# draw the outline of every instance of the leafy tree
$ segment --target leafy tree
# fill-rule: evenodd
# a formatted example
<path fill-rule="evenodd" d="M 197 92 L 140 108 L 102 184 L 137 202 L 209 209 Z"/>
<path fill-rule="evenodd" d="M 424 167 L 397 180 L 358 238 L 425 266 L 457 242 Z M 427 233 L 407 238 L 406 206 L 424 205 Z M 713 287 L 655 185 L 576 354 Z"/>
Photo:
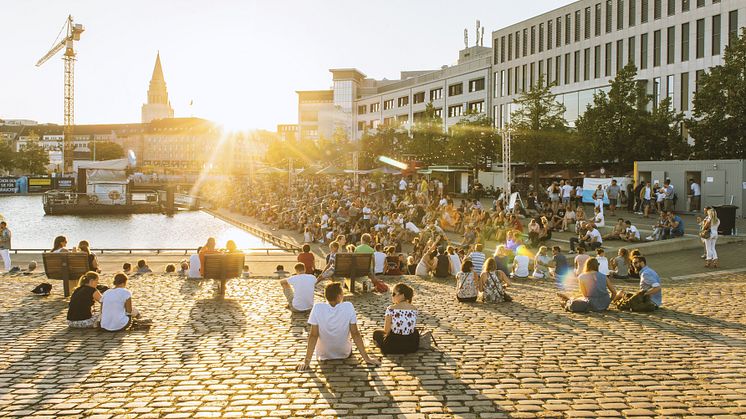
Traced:
<path fill-rule="evenodd" d="M 710 72 L 702 76 L 698 83 L 698 87 L 693 99 L 693 118 L 688 121 L 691 134 L 694 138 L 694 155 L 699 158 L 746 158 L 746 28 L 743 28 L 740 36 L 732 38 L 724 54 L 724 64 L 711 68 Z"/>
<path fill-rule="evenodd" d="M 14 163 L 14 152 L 9 142 L 0 139 L 0 171 L 9 171 L 13 169 Z"/>
<path fill-rule="evenodd" d="M 95 155 L 93 156 L 95 160 L 109 160 L 122 158 L 125 154 L 122 146 L 116 143 L 109 141 L 103 142 L 97 142 L 91 146 L 95 151 Z"/>
<path fill-rule="evenodd" d="M 376 160 L 380 156 L 385 156 L 396 159 L 401 160 L 404 153 L 405 145 L 409 140 L 408 135 L 405 131 L 391 127 L 381 126 L 373 133 L 366 131 L 360 141 L 360 151 L 359 164 L 360 168 L 368 169 L 378 167 L 382 164 Z"/>
<path fill-rule="evenodd" d="M 499 147 L 499 136 L 493 125 L 492 119 L 482 113 L 467 112 L 462 120 L 450 128 L 447 149 L 449 158 L 448 163 L 471 166 L 478 170 L 482 166 L 497 160 Z"/>
<path fill-rule="evenodd" d="M 49 163 L 49 154 L 44 148 L 34 143 L 29 143 L 14 156 L 14 167 L 23 173 L 31 175 L 36 174 L 47 174 L 47 166 Z"/>
<path fill-rule="evenodd" d="M 447 136 L 444 132 L 442 119 L 436 113 L 431 101 L 426 106 L 421 118 L 414 122 L 411 132 L 411 140 L 407 142 L 407 146 L 405 150 L 405 154 L 412 154 L 419 160 L 427 164 L 445 164 L 449 159 L 447 148 Z"/>
<path fill-rule="evenodd" d="M 627 64 L 611 82 L 611 87 L 608 93 L 600 91 L 594 95 L 593 103 L 588 105 L 584 114 L 579 117 L 576 124 L 580 145 L 584 163 L 597 162 L 619 162 L 628 166 L 635 160 L 662 160 L 688 157 L 688 147 L 680 132 L 683 116 L 673 110 L 670 99 L 666 98 L 651 112 L 647 110 L 651 98 L 646 92 L 645 85 L 636 80 L 637 70 L 633 64 Z"/>
<path fill-rule="evenodd" d="M 517 109 L 511 113 L 511 126 L 513 130 L 511 146 L 512 152 L 511 160 L 522 161 L 532 167 L 534 176 L 533 181 L 534 185 L 538 187 L 539 179 L 538 168 L 540 163 L 548 161 L 561 161 L 572 154 L 568 148 L 571 143 L 564 116 L 566 106 L 556 101 L 556 95 L 551 92 L 551 86 L 545 83 L 543 76 L 541 76 L 531 90 L 523 92 L 514 103 Z"/>

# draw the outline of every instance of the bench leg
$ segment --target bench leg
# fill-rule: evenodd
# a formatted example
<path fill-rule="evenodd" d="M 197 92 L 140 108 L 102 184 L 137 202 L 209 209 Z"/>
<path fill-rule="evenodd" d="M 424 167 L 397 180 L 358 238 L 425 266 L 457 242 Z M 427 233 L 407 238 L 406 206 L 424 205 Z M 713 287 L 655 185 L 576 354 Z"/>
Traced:
<path fill-rule="evenodd" d="M 72 292 L 75 288 L 77 284 L 77 280 L 63 280 L 63 285 L 64 297 L 69 297 Z"/>
<path fill-rule="evenodd" d="M 226 287 L 227 279 L 221 279 L 219 283 L 219 286 L 218 295 L 221 299 L 225 297 L 225 291 Z"/>

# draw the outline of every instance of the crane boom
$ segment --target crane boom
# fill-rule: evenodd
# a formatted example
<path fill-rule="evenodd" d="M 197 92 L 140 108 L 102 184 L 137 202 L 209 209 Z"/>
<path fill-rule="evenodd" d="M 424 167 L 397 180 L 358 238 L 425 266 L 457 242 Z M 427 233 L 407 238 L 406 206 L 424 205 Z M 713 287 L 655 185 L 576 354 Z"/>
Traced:
<path fill-rule="evenodd" d="M 67 37 L 61 41 L 55 46 L 44 56 L 40 59 L 38 61 L 36 64 L 37 68 L 43 64 L 51 58 L 58 52 L 65 47 L 66 43 L 68 42 L 68 38 Z"/>

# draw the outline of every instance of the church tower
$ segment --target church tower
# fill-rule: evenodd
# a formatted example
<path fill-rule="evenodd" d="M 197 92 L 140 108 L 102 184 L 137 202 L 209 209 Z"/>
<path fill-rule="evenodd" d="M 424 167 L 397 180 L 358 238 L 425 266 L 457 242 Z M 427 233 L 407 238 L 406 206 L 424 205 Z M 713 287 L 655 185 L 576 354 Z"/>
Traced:
<path fill-rule="evenodd" d="M 158 52 L 148 91 L 148 102 L 142 106 L 142 122 L 147 123 L 157 119 L 174 118 L 174 112 L 171 107 L 161 64 L 159 53 Z"/>

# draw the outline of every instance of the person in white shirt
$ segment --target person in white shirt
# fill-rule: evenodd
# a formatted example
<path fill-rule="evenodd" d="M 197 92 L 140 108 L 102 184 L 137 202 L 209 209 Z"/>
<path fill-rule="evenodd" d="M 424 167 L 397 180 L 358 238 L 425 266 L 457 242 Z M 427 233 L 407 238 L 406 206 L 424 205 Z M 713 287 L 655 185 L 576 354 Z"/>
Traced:
<path fill-rule="evenodd" d="M 512 278 L 527 278 L 529 275 L 529 269 L 530 259 L 527 255 L 519 254 L 514 257 L 512 272 Z"/>
<path fill-rule="evenodd" d="M 374 271 L 375 275 L 383 275 L 385 267 L 386 255 L 383 251 L 383 247 L 382 243 L 377 243 L 375 246 L 375 252 L 373 253 L 374 267 Z"/>
<path fill-rule="evenodd" d="M 561 190 L 562 204 L 566 206 L 570 204 L 570 200 L 572 195 L 573 189 L 574 189 L 570 181 L 567 181 L 561 188 Z"/>
<path fill-rule="evenodd" d="M 637 227 L 633 225 L 630 220 L 626 220 L 625 223 L 626 227 L 624 241 L 631 242 L 635 242 L 640 241 L 641 236 L 639 231 Z"/>
<path fill-rule="evenodd" d="M 598 227 L 605 227 L 605 218 L 603 213 L 598 206 L 593 209 L 595 214 L 592 220 L 593 223 Z"/>
<path fill-rule="evenodd" d="M 402 178 L 399 183 L 399 189 L 400 191 L 404 191 L 407 189 L 407 185 L 408 185 L 405 179 L 403 178 Z"/>
<path fill-rule="evenodd" d="M 307 312 L 312 309 L 314 302 L 314 293 L 316 284 L 322 277 L 317 278 L 310 274 L 305 274 L 306 268 L 303 263 L 298 263 L 294 266 L 295 274 L 289 278 L 280 280 L 280 284 L 283 288 L 283 292 L 287 300 L 288 304 L 287 308 L 294 312 Z"/>
<path fill-rule="evenodd" d="M 700 207 L 701 192 L 700 185 L 692 179 L 689 180 L 690 184 L 689 211 L 699 211 Z"/>
<path fill-rule="evenodd" d="M 126 287 L 128 277 L 123 273 L 119 273 L 114 276 L 113 283 L 115 287 L 104 292 L 101 298 L 102 307 L 101 312 L 100 326 L 103 330 L 114 332 L 123 330 L 130 326 L 135 321 L 132 319 L 140 319 L 141 315 L 137 309 L 133 307 L 132 300 L 132 294 Z M 141 324 L 149 324 L 149 321 L 141 320 Z"/>
<path fill-rule="evenodd" d="M 358 329 L 355 309 L 351 302 L 344 302 L 344 294 L 341 284 L 337 282 L 332 282 L 325 287 L 325 297 L 328 303 L 316 303 L 313 307 L 309 316 L 308 323 L 312 326 L 308 337 L 307 350 L 303 362 L 298 365 L 297 370 L 303 371 L 309 368 L 314 352 L 318 361 L 349 358 L 352 353 L 351 336 L 358 350 L 367 364 L 380 365 L 380 361 L 376 358 L 367 354 L 361 334 Z"/>
<path fill-rule="evenodd" d="M 608 276 L 610 271 L 609 268 L 609 264 L 608 260 L 605 256 L 605 250 L 599 247 L 596 251 L 596 256 L 595 258 L 598 262 L 599 266 L 597 271 L 603 275 Z"/>
<path fill-rule="evenodd" d="M 198 279 L 202 277 L 200 272 L 201 264 L 199 256 L 199 253 L 203 247 L 199 246 L 195 254 L 190 255 L 189 262 L 189 268 L 187 273 L 187 277 L 193 279 Z"/>

